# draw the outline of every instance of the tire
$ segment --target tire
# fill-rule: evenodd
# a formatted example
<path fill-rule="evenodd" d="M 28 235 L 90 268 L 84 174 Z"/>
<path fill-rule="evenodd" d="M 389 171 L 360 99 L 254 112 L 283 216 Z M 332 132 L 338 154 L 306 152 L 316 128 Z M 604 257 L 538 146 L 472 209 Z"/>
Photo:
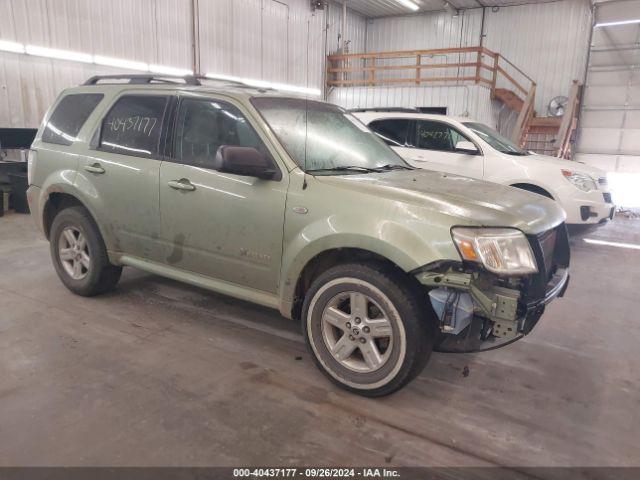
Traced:
<path fill-rule="evenodd" d="M 123 268 L 112 265 L 109 261 L 105 245 L 96 223 L 86 209 L 80 206 L 75 206 L 61 210 L 53 220 L 50 233 L 50 250 L 53 263 L 60 280 L 72 292 L 82 296 L 93 296 L 113 289 L 119 280 Z"/>
<path fill-rule="evenodd" d="M 335 383 L 347 390 L 367 397 L 378 397 L 393 393 L 414 379 L 423 369 L 430 357 L 437 335 L 437 324 L 426 294 L 402 274 L 394 271 L 382 264 L 372 263 L 368 264 L 345 264 L 330 268 L 315 279 L 305 297 L 302 313 L 302 328 L 307 345 L 318 367 Z"/>

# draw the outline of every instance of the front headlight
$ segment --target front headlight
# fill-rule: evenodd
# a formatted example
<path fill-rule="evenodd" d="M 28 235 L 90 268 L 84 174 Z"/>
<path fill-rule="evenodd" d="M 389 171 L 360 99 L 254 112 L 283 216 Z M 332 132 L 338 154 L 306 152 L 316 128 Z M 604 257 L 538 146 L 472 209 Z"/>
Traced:
<path fill-rule="evenodd" d="M 504 275 L 530 274 L 538 271 L 535 259 L 528 240 L 523 233 L 518 230 L 509 228 L 471 228 L 457 227 L 452 229 L 452 237 L 463 260 L 480 263 L 489 271 Z"/>
<path fill-rule="evenodd" d="M 588 175 L 570 170 L 561 169 L 563 176 L 577 188 L 583 191 L 588 192 L 597 189 L 597 185 L 593 178 Z"/>

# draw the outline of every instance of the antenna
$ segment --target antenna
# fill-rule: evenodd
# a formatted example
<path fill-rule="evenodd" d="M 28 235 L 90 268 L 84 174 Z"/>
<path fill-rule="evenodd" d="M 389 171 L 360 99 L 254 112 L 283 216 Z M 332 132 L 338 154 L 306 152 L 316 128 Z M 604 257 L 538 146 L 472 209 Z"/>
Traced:
<path fill-rule="evenodd" d="M 307 187 L 307 157 L 308 133 L 309 112 L 308 105 L 308 95 L 305 95 L 305 123 L 304 158 L 303 179 L 303 183 L 302 187 L 305 191 Z M 306 87 L 309 88 L 309 54 L 310 20 L 307 20 L 307 37 L 306 60 Z"/>

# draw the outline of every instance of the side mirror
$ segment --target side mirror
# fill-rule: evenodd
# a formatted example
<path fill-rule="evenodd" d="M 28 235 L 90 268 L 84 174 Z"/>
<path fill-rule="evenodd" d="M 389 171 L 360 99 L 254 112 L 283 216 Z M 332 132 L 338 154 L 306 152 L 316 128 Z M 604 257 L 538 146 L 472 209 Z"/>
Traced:
<path fill-rule="evenodd" d="M 264 155 L 256 149 L 251 147 L 229 146 L 221 146 L 217 151 L 214 164 L 216 169 L 221 172 L 270 180 L 275 180 L 279 171 L 271 158 Z"/>
<path fill-rule="evenodd" d="M 456 152 L 464 153 L 472 155 L 477 155 L 479 152 L 477 148 L 473 142 L 467 141 L 460 141 L 456 144 L 455 149 Z"/>

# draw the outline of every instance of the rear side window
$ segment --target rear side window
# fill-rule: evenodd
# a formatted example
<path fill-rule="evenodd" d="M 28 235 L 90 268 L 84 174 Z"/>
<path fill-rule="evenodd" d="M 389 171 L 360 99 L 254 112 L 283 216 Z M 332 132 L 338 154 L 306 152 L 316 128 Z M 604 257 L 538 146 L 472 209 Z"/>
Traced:
<path fill-rule="evenodd" d="M 128 95 L 120 98 L 103 119 L 99 149 L 115 153 L 149 158 L 157 156 L 159 151 L 159 145 L 165 108 L 167 104 L 168 96 L 158 96 Z"/>
<path fill-rule="evenodd" d="M 103 98 L 103 94 L 72 94 L 64 97 L 56 107 L 45 127 L 42 137 L 42 141 L 49 143 L 64 145 L 70 145 L 75 141 L 78 134 L 88 117 Z"/>
<path fill-rule="evenodd" d="M 406 145 L 408 131 L 411 120 L 407 119 L 387 119 L 374 121 L 369 124 L 369 128 L 375 132 L 387 145 L 391 146 L 402 147 Z"/>

